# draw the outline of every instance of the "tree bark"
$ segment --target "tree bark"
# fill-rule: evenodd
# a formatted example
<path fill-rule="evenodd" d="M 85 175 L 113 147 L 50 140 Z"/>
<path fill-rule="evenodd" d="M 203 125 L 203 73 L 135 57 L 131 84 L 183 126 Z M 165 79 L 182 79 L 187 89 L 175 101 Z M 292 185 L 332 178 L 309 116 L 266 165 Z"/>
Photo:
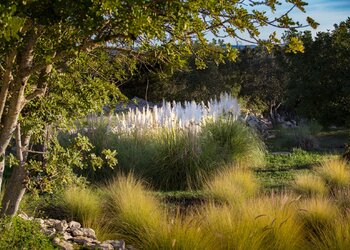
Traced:
<path fill-rule="evenodd" d="M 25 91 L 29 78 L 31 74 L 30 69 L 32 64 L 33 58 L 33 52 L 38 36 L 37 30 L 33 30 L 27 35 L 26 40 L 27 42 L 25 47 L 20 51 L 16 57 L 18 60 L 17 70 L 15 79 L 11 81 L 11 87 L 7 89 L 7 93 L 4 89 L 0 91 L 6 92 L 6 100 L 2 100 L 7 107 L 6 113 L 4 109 L 2 115 L 0 122 L 0 167 L 0 184 L 2 184 L 2 180 L 3 178 L 2 174 L 4 170 L 5 164 L 5 159 L 4 159 L 6 150 L 9 144 L 17 125 L 18 120 L 20 113 L 23 108 L 26 101 L 25 96 Z M 8 79 L 10 80 L 12 74 L 11 72 Z"/>
<path fill-rule="evenodd" d="M 26 152 L 28 148 L 31 136 L 28 132 L 22 139 L 21 133 L 20 124 L 18 124 L 16 130 L 16 154 L 19 161 L 19 165 L 14 168 L 9 181 L 8 185 L 6 186 L 4 196 L 2 201 L 1 216 L 14 216 L 17 212 L 19 208 L 20 203 L 26 190 L 28 181 L 28 173 L 25 168 L 25 164 L 27 156 Z"/>

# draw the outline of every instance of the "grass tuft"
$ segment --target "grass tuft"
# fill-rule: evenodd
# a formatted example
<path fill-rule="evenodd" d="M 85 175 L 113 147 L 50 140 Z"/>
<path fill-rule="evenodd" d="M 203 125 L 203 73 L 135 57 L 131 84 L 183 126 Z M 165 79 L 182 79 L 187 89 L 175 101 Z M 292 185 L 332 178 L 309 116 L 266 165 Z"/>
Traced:
<path fill-rule="evenodd" d="M 336 159 L 332 159 L 322 162 L 320 165 L 316 170 L 318 173 L 326 182 L 332 189 L 343 188 L 345 188 L 349 186 L 350 182 L 350 172 L 348 168 L 347 163 L 345 160 L 338 158 L 334 158 Z"/>
<path fill-rule="evenodd" d="M 235 204 L 240 203 L 247 199 L 252 197 L 258 193 L 259 188 L 259 184 L 252 172 L 246 169 L 240 169 L 235 166 L 230 166 L 221 170 L 215 175 L 207 179 L 204 189 L 206 192 L 214 198 L 229 202 L 231 204 Z"/>
<path fill-rule="evenodd" d="M 301 174 L 297 176 L 296 177 L 293 186 L 292 186 L 294 190 L 298 193 L 302 195 L 309 196 L 324 196 L 327 194 L 328 190 L 325 183 L 322 178 L 313 174 L 308 173 L 306 174 Z"/>

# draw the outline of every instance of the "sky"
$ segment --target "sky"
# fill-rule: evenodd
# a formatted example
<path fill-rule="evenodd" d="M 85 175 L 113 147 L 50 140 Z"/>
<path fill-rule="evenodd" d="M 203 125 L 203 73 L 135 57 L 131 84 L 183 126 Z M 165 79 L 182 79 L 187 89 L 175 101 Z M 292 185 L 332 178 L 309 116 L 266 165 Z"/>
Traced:
<path fill-rule="evenodd" d="M 317 32 L 322 31 L 332 30 L 334 25 L 346 20 L 350 15 L 350 0 L 304 0 L 309 3 L 305 8 L 307 13 L 304 13 L 299 10 L 295 8 L 290 15 L 293 19 L 299 21 L 304 24 L 306 24 L 306 17 L 309 16 L 313 18 L 317 22 L 321 25 L 315 30 L 310 28 L 306 28 L 306 30 L 311 30 L 314 36 L 315 36 Z M 282 29 L 277 29 L 272 27 L 261 29 L 261 38 L 267 38 L 269 34 L 275 31 L 280 35 L 284 32 Z M 290 5 L 283 5 L 278 7 L 276 14 L 282 14 L 289 9 Z M 249 36 L 244 35 L 245 39 Z M 304 28 L 299 30 L 305 30 Z M 245 42 L 242 43 L 245 44 Z"/>

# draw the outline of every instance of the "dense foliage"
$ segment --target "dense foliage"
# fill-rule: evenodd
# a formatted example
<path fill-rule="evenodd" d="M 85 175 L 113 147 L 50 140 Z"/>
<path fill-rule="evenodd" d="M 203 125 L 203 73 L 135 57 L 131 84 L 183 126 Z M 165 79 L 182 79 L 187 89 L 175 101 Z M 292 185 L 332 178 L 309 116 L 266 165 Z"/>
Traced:
<path fill-rule="evenodd" d="M 40 230 L 40 226 L 35 222 L 31 221 L 27 221 L 18 217 L 11 219 L 9 218 L 0 220 L 0 249 L 31 249 L 35 250 L 46 249 L 50 250 L 55 248 L 50 241 Z"/>
<path fill-rule="evenodd" d="M 230 92 L 244 100 L 248 107 L 254 111 L 263 112 L 271 118 L 273 123 L 276 119 L 276 113 L 286 112 L 290 115 L 317 120 L 326 125 L 348 125 L 350 88 L 349 81 L 350 77 L 349 62 L 350 41 L 349 32 L 350 19 L 335 25 L 334 30 L 326 32 L 319 32 L 314 39 L 310 32 L 298 33 L 289 33 L 285 36 L 298 35 L 305 45 L 304 52 L 297 54 L 286 52 L 284 48 L 276 46 L 269 54 L 267 50 L 258 47 L 242 46 L 239 52 L 239 56 L 235 62 L 225 61 L 225 64 L 216 65 L 212 58 L 206 58 L 207 65 L 206 69 L 196 69 L 193 56 L 187 58 L 188 66 L 187 70 L 179 71 L 169 75 L 165 69 L 161 73 L 145 74 L 142 79 L 137 78 L 130 80 L 129 85 L 121 86 L 122 90 L 130 97 L 137 96 L 144 97 L 146 92 L 149 100 L 154 101 L 159 101 L 159 97 L 174 98 L 178 100 L 194 99 L 199 100 L 206 100 L 223 91 Z M 219 42 L 210 45 L 215 48 L 220 48 L 224 45 Z"/>

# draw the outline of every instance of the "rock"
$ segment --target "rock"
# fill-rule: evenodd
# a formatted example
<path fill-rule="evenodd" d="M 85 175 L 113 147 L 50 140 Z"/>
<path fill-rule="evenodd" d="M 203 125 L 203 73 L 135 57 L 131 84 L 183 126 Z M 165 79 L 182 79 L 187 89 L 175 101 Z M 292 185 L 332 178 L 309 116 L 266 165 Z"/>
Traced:
<path fill-rule="evenodd" d="M 55 228 L 47 228 L 43 227 L 41 231 L 47 236 L 49 237 L 53 237 L 56 233 L 56 232 Z"/>
<path fill-rule="evenodd" d="M 43 227 L 45 223 L 43 219 L 39 218 L 35 218 L 34 221 L 40 225 L 42 227 Z"/>
<path fill-rule="evenodd" d="M 98 245 L 97 244 L 97 248 L 103 250 L 111 250 L 115 249 L 113 246 L 113 245 L 107 243 L 103 243 Z"/>
<path fill-rule="evenodd" d="M 74 249 L 72 244 L 64 240 L 62 240 L 56 237 L 56 238 L 53 239 L 53 241 L 54 245 L 58 246 L 60 249 L 67 250 L 72 250 Z"/>
<path fill-rule="evenodd" d="M 45 225 L 48 227 L 53 227 L 57 224 L 61 222 L 60 220 L 52 219 L 46 219 L 48 220 L 44 220 Z"/>
<path fill-rule="evenodd" d="M 72 229 L 75 228 L 81 228 L 81 224 L 80 223 L 75 221 L 72 221 L 68 223 L 68 227 Z"/>
<path fill-rule="evenodd" d="M 55 229 L 59 232 L 64 232 L 68 227 L 68 223 L 64 220 L 61 221 L 55 225 Z"/>
<path fill-rule="evenodd" d="M 92 243 L 93 239 L 87 237 L 81 236 L 77 236 L 71 239 L 72 240 L 77 243 L 80 244 Z"/>
<path fill-rule="evenodd" d="M 96 236 L 95 231 L 93 229 L 89 228 L 82 228 L 83 236 L 88 237 L 93 239 L 97 239 Z"/>
<path fill-rule="evenodd" d="M 79 236 L 84 236 L 84 232 L 80 229 L 76 228 L 72 230 L 71 231 L 71 232 L 74 237 Z"/>
<path fill-rule="evenodd" d="M 18 217 L 19 217 L 24 220 L 31 220 L 32 218 L 28 216 L 28 215 L 23 212 L 19 214 L 18 213 Z"/>
<path fill-rule="evenodd" d="M 84 243 L 83 247 L 84 245 L 84 249 L 96 249 L 97 247 L 95 243 L 93 243 L 87 242 L 89 243 Z"/>
<path fill-rule="evenodd" d="M 64 240 L 68 240 L 73 238 L 71 234 L 67 232 L 63 232 L 62 237 Z"/>
<path fill-rule="evenodd" d="M 120 241 L 116 240 L 106 240 L 108 241 L 104 241 L 103 243 L 110 244 L 115 248 L 113 249 L 124 250 L 126 249 L 125 241 L 121 240 Z"/>

